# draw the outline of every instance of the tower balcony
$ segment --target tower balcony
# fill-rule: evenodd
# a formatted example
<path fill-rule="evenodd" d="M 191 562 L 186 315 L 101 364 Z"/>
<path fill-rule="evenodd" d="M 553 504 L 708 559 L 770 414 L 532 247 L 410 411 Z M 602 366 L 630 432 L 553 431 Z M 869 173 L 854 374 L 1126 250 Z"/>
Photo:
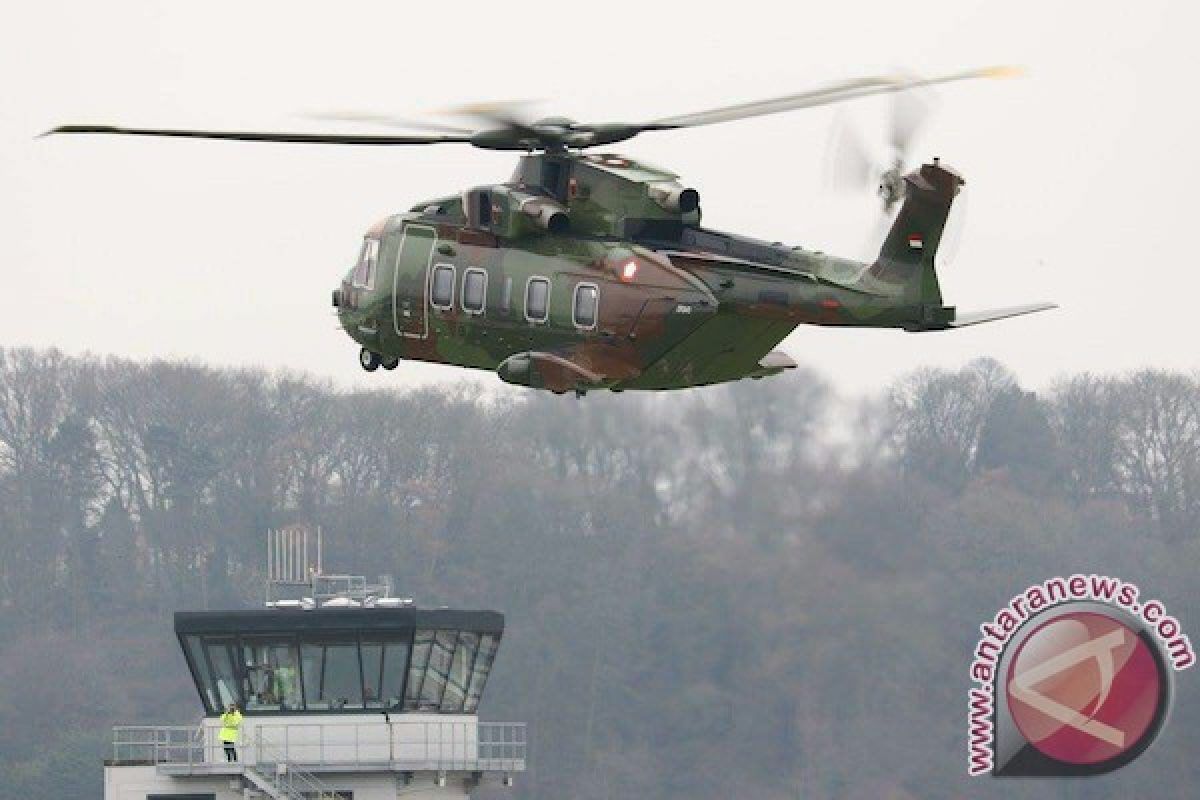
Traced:
<path fill-rule="evenodd" d="M 238 744 L 238 762 L 227 761 L 218 733 L 219 723 L 207 720 L 200 725 L 114 726 L 111 766 L 154 766 L 159 774 L 180 777 L 243 774 L 247 768 L 275 768 L 281 764 L 311 773 L 366 772 L 416 773 L 423 772 L 515 773 L 525 771 L 528 746 L 525 723 L 480 722 L 476 718 L 418 715 L 395 718 L 381 716 L 368 722 L 333 718 L 249 719 Z"/>

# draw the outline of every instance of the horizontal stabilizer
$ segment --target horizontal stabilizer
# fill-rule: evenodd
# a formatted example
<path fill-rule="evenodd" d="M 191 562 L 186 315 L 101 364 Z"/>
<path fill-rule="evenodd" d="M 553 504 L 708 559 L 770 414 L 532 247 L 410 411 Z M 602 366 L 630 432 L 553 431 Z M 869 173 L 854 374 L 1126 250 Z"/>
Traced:
<path fill-rule="evenodd" d="M 966 313 L 956 313 L 954 319 L 947 324 L 949 328 L 959 328 L 1057 308 L 1057 304 L 1044 302 L 1005 308 Z"/>
<path fill-rule="evenodd" d="M 786 369 L 796 369 L 796 359 L 778 350 L 773 350 L 758 361 L 758 368 L 749 374 L 751 378 L 765 378 L 769 375 L 777 375 Z"/>
<path fill-rule="evenodd" d="M 793 369 L 797 367 L 797 363 L 792 357 L 785 353 L 780 351 L 771 351 L 758 362 L 760 368 L 767 370 L 779 371 L 787 369 Z"/>
<path fill-rule="evenodd" d="M 771 351 L 758 361 L 757 368 L 747 373 L 745 377 L 759 379 L 779 374 L 786 370 L 794 369 L 798 366 L 796 361 L 790 356 L 780 351 Z"/>

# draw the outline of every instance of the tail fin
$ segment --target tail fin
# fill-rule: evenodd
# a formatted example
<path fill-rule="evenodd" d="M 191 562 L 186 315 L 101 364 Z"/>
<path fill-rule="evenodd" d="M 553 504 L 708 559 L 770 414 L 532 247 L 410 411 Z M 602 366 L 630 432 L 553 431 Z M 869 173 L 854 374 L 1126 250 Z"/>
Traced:
<path fill-rule="evenodd" d="M 943 307 L 942 295 L 935 270 L 935 257 L 951 206 L 964 180 L 953 170 L 942 166 L 936 158 L 932 162 L 905 176 L 905 199 L 899 213 L 882 246 L 878 258 L 869 269 L 869 274 L 880 283 L 893 286 L 904 303 L 920 306 L 933 316 L 928 321 L 932 324 Z"/>
<path fill-rule="evenodd" d="M 1040 303 L 988 311 L 959 314 L 954 307 L 944 305 L 935 267 L 935 257 L 950 209 L 964 180 L 954 171 L 944 166 L 935 158 L 932 164 L 926 164 L 904 177 L 906 190 L 904 203 L 880 250 L 879 256 L 866 273 L 874 283 L 895 294 L 904 310 L 900 325 L 910 331 L 928 331 L 958 328 L 1056 308 L 1054 303 Z"/>

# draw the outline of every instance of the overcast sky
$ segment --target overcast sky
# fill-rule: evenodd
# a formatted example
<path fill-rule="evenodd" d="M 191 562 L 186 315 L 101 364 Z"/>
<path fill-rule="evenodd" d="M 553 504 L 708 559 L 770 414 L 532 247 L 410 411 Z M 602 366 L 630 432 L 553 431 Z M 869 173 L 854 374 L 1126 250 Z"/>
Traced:
<path fill-rule="evenodd" d="M 0 22 L 0 73 L 5 76 L 0 118 L 0 342 L 138 357 L 185 357 L 219 364 L 297 367 L 353 386 L 460 380 L 464 371 L 407 363 L 394 373 L 362 374 L 355 345 L 337 329 L 328 299 L 371 222 L 426 198 L 508 178 L 514 158 L 458 146 L 389 149 L 83 137 L 33 138 L 55 124 L 74 122 L 293 129 L 321 127 L 298 116 L 307 111 L 353 109 L 415 115 L 477 100 L 544 99 L 544 111 L 592 121 L 639 120 L 794 92 L 829 81 L 905 67 L 930 74 L 995 63 L 1022 64 L 1026 78 L 946 86 L 917 148 L 921 157 L 938 155 L 965 174 L 970 210 L 954 262 L 940 271 L 946 301 L 966 310 L 1054 299 L 1062 310 L 956 332 L 923 335 L 801 327 L 783 348 L 853 392 L 875 387 L 920 364 L 958 365 L 980 354 L 998 357 L 1035 388 L 1065 371 L 1199 366 L 1200 269 L 1191 246 L 1197 223 L 1197 5 L 1185 2 L 716 3 L 198 3 L 9 3 Z M 851 256 L 862 256 L 876 211 L 871 197 L 830 197 L 821 183 L 833 111 L 809 110 L 687 131 L 648 134 L 616 147 L 625 154 L 670 167 L 702 193 L 705 225 Z M 850 103 L 849 113 L 882 143 L 883 101 Z"/>

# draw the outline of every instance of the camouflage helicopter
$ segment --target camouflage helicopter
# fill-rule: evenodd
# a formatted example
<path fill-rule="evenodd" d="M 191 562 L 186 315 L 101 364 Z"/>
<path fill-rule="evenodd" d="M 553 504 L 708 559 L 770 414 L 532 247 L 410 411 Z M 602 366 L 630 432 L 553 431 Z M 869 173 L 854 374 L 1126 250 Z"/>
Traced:
<path fill-rule="evenodd" d="M 834 103 L 872 95 L 904 93 L 940 83 L 1009 74 L 1008 68 L 988 68 L 929 78 L 890 75 L 846 81 L 797 94 L 638 123 L 587 124 L 560 117 L 526 120 L 507 106 L 476 106 L 462 111 L 484 121 L 484 127 L 428 126 L 425 134 L 266 133 L 67 125 L 49 133 L 119 134 L 269 142 L 366 145 L 466 144 L 485 149 L 524 152 L 510 180 L 423 202 L 374 224 L 366 233 L 357 260 L 331 295 L 342 327 L 360 346 L 360 365 L 367 371 L 392 370 L 405 358 L 494 371 L 508 383 L 563 392 L 677 389 L 775 375 L 797 365 L 775 347 L 800 324 L 937 332 L 1053 308 L 1050 302 L 963 315 L 943 301 L 934 264 L 946 219 L 964 179 L 936 159 L 904 175 L 902 154 L 908 142 L 896 141 L 901 156 L 876 178 L 885 209 L 902 204 L 874 262 L 862 262 L 702 227 L 700 196 L 674 173 L 623 156 L 590 151 L 646 132 L 675 130 Z M 391 118 L 362 116 L 353 119 L 395 123 Z"/>

